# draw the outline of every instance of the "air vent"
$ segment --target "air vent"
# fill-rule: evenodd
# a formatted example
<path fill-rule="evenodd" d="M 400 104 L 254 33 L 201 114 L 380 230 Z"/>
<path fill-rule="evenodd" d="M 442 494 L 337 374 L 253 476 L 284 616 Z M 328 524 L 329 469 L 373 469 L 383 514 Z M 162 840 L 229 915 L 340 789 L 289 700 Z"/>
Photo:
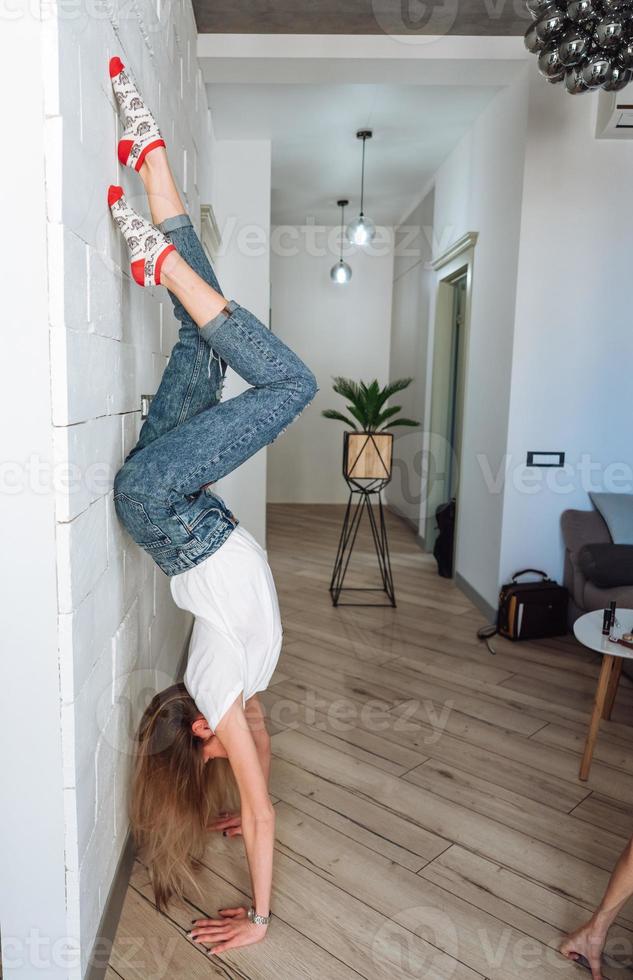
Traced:
<path fill-rule="evenodd" d="M 615 93 L 603 91 L 599 92 L 596 128 L 596 139 L 633 139 L 633 86 L 628 86 L 623 91 Z"/>

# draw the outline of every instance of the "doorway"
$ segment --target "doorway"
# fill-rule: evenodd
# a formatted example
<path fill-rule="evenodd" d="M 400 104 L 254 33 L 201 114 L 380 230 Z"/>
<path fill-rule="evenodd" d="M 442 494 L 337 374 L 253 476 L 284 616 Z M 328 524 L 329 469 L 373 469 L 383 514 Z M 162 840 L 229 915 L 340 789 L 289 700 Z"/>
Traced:
<path fill-rule="evenodd" d="M 425 543 L 427 550 L 432 551 L 439 535 L 437 508 L 455 501 L 455 516 L 444 513 L 443 528 L 448 524 L 448 533 L 453 542 L 457 539 L 454 533 L 459 513 L 459 486 L 462 445 L 468 328 L 468 309 L 470 290 L 470 264 L 464 264 L 462 257 L 462 263 L 438 281 L 437 287 L 432 366 L 430 428 L 428 443 L 427 499 L 425 529 Z"/>
<path fill-rule="evenodd" d="M 451 337 L 451 345 L 449 361 L 448 408 L 448 458 L 446 495 L 448 500 L 456 498 L 459 479 L 459 461 L 461 450 L 463 411 L 465 328 L 467 274 L 463 274 L 449 285 L 453 293 L 453 311 L 450 329 Z"/>

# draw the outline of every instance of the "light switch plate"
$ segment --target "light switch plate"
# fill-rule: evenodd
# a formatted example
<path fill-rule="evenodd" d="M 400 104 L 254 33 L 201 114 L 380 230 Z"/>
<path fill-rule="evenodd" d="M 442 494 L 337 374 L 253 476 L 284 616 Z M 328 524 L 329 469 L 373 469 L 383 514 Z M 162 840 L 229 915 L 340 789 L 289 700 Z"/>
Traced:
<path fill-rule="evenodd" d="M 565 452 L 535 451 L 528 451 L 527 456 L 526 465 L 533 467 L 563 467 L 565 462 Z"/>

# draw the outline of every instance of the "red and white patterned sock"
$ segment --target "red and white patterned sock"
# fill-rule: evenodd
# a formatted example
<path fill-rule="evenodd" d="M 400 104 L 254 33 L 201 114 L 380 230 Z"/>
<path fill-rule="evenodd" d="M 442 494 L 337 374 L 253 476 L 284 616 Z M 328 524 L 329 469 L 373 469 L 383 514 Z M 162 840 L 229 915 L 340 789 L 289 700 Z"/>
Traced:
<path fill-rule="evenodd" d="M 168 240 L 162 232 L 130 207 L 126 201 L 122 187 L 111 185 L 108 192 L 108 205 L 126 241 L 130 253 L 131 273 L 136 282 L 142 286 L 160 285 L 161 280 L 161 267 L 167 255 L 175 250 L 175 246 Z"/>
<path fill-rule="evenodd" d="M 121 163 L 139 171 L 149 151 L 165 144 L 154 118 L 144 102 L 131 75 L 117 56 L 110 60 L 109 69 L 115 97 L 124 122 L 124 134 L 118 145 L 118 156 Z"/>

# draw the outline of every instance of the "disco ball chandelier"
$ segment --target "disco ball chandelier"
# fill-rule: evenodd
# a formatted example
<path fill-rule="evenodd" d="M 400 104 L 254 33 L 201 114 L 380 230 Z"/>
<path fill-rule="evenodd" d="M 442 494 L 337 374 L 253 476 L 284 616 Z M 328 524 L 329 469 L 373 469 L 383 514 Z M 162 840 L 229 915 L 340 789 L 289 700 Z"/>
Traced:
<path fill-rule="evenodd" d="M 576 95 L 601 88 L 607 91 L 617 91 L 625 87 L 633 78 L 633 0 L 546 0 L 527 0 L 527 7 L 534 21 L 526 31 L 524 40 L 527 49 L 538 57 L 538 68 L 550 83 L 563 83 L 570 94 Z"/>

